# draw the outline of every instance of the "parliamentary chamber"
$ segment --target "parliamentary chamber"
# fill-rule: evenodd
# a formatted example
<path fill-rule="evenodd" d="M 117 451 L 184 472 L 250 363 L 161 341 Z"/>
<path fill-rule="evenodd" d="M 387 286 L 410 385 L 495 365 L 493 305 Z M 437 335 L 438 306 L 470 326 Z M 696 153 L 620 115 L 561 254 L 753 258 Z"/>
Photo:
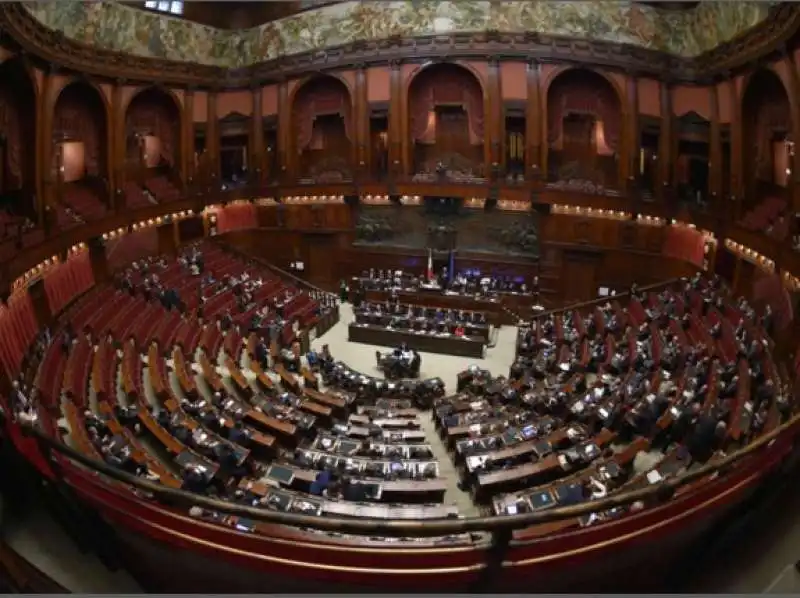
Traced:
<path fill-rule="evenodd" d="M 800 157 L 792 141 L 800 136 L 800 7 L 795 3 L 491 2 L 316 2 L 230 3 L 136 2 L 132 3 L 8 2 L 0 6 L 0 276 L 4 301 L 0 311 L 0 388 L 6 397 L 5 440 L 21 479 L 35 478 L 89 548 L 131 572 L 147 591 L 471 591 L 558 591 L 654 588 L 684 564 L 697 542 L 715 534 L 795 457 L 797 412 L 717 466 L 619 498 L 624 505 L 643 500 L 653 506 L 611 522 L 564 531 L 551 521 L 581 515 L 579 506 L 549 515 L 484 516 L 431 521 L 322 518 L 196 500 L 198 506 L 230 513 L 212 522 L 189 516 L 192 498 L 178 488 L 135 487 L 63 443 L 61 382 L 77 384 L 61 370 L 45 381 L 38 433 L 10 415 L 14 380 L 31 366 L 33 341 L 97 287 L 110 284 L 129 263 L 203 241 L 296 274 L 315 292 L 337 292 L 340 282 L 372 269 L 423 272 L 429 257 L 496 275 L 536 281 L 545 310 L 626 297 L 627 289 L 716 273 L 733 292 L 775 315 L 770 352 L 779 373 L 795 393 L 799 274 Z M 530 300 L 518 297 L 503 307 L 527 315 Z M 315 328 L 296 331 L 307 339 L 325 331 Z"/>

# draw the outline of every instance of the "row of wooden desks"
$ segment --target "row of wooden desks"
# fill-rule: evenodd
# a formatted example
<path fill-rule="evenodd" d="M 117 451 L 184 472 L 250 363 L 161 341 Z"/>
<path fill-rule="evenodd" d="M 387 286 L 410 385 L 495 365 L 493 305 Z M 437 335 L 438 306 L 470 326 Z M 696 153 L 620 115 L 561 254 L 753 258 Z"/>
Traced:
<path fill-rule="evenodd" d="M 513 309 L 512 305 L 504 306 L 504 300 L 515 304 L 520 301 L 529 303 L 533 300 L 529 297 L 517 299 L 511 297 L 495 298 L 480 298 L 472 296 L 446 293 L 439 291 L 430 291 L 420 290 L 414 291 L 402 290 L 397 292 L 397 300 L 402 303 L 437 308 L 484 312 L 488 314 L 490 320 L 501 321 L 505 322 L 504 307 Z M 381 303 L 388 301 L 392 298 L 392 293 L 388 291 L 368 290 L 365 297 L 366 301 Z"/>
<path fill-rule="evenodd" d="M 406 330 L 391 329 L 379 326 L 350 324 L 348 328 L 348 341 L 395 348 L 404 344 L 417 351 L 482 359 L 484 354 L 484 342 L 480 339 L 465 336 L 443 335 L 431 334 Z"/>
<path fill-rule="evenodd" d="M 563 486 L 585 485 L 592 477 L 599 481 L 614 484 L 618 487 L 622 486 L 637 454 L 641 451 L 646 450 L 650 444 L 646 438 L 638 437 L 623 450 L 609 458 L 595 463 L 589 467 L 571 476 L 565 477 L 544 486 L 538 486 L 514 493 L 495 497 L 492 502 L 495 514 L 500 515 L 513 514 L 520 511 L 531 512 L 554 506 L 567 506 L 557 489 Z M 578 519 L 574 518 L 573 525 L 578 525 Z"/>
<path fill-rule="evenodd" d="M 395 329 L 404 331 L 434 334 L 448 333 L 454 334 L 457 327 L 461 326 L 466 336 L 488 342 L 490 334 L 490 328 L 487 324 L 462 323 L 426 317 L 409 317 L 407 313 L 378 313 L 360 310 L 355 310 L 354 315 L 356 324 L 383 327 L 391 326 Z"/>
<path fill-rule="evenodd" d="M 136 463 L 146 466 L 150 472 L 158 476 L 160 482 L 166 486 L 178 489 L 181 485 L 181 481 L 168 471 L 160 461 L 141 448 L 138 441 L 128 429 L 121 425 L 119 421 L 115 417 L 113 409 L 108 403 L 102 402 L 98 404 L 98 409 L 103 416 L 110 432 L 115 435 L 122 436 L 132 449 L 131 453 L 131 457 Z"/>
<path fill-rule="evenodd" d="M 358 479 L 350 481 L 352 484 L 361 485 L 365 488 L 369 488 L 372 499 L 378 502 L 416 502 L 441 503 L 444 499 L 444 495 L 447 489 L 447 482 L 441 479 L 411 480 Z M 315 470 L 301 469 L 290 465 L 280 464 L 272 464 L 268 470 L 264 478 L 285 487 L 307 491 L 316 480 L 320 472 Z"/>
<path fill-rule="evenodd" d="M 278 488 L 268 482 L 243 479 L 239 485 L 239 489 L 245 492 L 264 499 L 266 504 L 278 510 L 323 516 L 328 515 L 340 517 L 383 519 L 432 520 L 458 517 L 458 507 L 431 504 L 401 505 L 340 501 L 314 496 L 299 496 L 287 490 Z"/>
<path fill-rule="evenodd" d="M 531 462 L 520 466 L 479 474 L 475 490 L 477 499 L 483 500 L 498 492 L 521 484 L 540 483 L 555 479 L 579 466 L 574 465 L 569 462 L 565 453 L 553 452 Z M 582 461 L 590 462 L 599 456 L 604 448 L 610 444 L 616 437 L 615 433 L 604 428 L 599 434 L 589 441 L 581 443 L 572 449 Z"/>
<path fill-rule="evenodd" d="M 338 437 L 321 431 L 311 445 L 311 449 L 329 454 L 347 457 L 353 457 L 365 448 L 378 455 L 389 458 L 400 457 L 407 460 L 424 459 L 430 458 L 433 454 L 431 446 L 427 444 L 399 444 L 370 441 L 365 446 L 365 442 L 345 437 Z"/>

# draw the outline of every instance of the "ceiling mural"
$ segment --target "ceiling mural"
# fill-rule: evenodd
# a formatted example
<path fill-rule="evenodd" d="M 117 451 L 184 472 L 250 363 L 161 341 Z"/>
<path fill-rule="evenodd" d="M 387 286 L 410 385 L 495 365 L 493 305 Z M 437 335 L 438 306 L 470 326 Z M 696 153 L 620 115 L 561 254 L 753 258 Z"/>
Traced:
<path fill-rule="evenodd" d="M 683 10 L 663 10 L 635 2 L 564 1 L 560 2 L 463 0 L 456 2 L 434 0 L 412 1 L 353 1 L 330 4 L 246 30 L 223 30 L 113 2 L 77 2 L 73 0 L 51 0 L 23 4 L 47 28 L 59 30 L 77 42 L 135 55 L 228 68 L 238 68 L 290 55 L 366 40 L 492 30 L 503 32 L 531 32 L 628 44 L 690 58 L 698 55 L 732 39 L 763 20 L 775 2 L 701 2 L 694 8 Z"/>

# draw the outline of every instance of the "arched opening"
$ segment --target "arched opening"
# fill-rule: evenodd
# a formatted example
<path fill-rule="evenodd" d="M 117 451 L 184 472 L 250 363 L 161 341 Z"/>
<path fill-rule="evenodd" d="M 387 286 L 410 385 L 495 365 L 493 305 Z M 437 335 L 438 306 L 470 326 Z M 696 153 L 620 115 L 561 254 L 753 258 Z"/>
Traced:
<path fill-rule="evenodd" d="M 571 69 L 558 74 L 549 86 L 547 96 L 548 134 L 548 181 L 561 183 L 579 188 L 584 187 L 590 190 L 599 188 L 615 188 L 619 186 L 618 166 L 622 124 L 621 105 L 618 95 L 613 87 L 603 76 L 587 69 Z"/>
<path fill-rule="evenodd" d="M 296 172 L 300 179 L 309 182 L 335 182 L 352 179 L 352 149 L 354 130 L 351 98 L 347 86 L 336 77 L 323 76 L 312 79 L 304 84 L 295 95 L 292 108 L 295 147 L 298 167 Z"/>
<path fill-rule="evenodd" d="M 151 87 L 137 93 L 128 106 L 125 117 L 125 160 L 123 189 L 128 207 L 134 209 L 148 204 L 169 202 L 180 197 L 180 149 L 181 113 L 176 100 L 167 92 L 159 88 Z"/>
<path fill-rule="evenodd" d="M 794 149 L 794 141 L 791 136 L 792 126 L 790 104 L 787 92 L 779 76 L 769 69 L 759 69 L 751 77 L 742 98 L 744 170 L 743 174 L 745 187 L 744 208 L 751 208 L 758 204 L 769 203 L 770 218 L 776 217 L 778 212 L 786 207 L 786 191 L 791 180 Z"/>
<path fill-rule="evenodd" d="M 408 90 L 409 136 L 412 154 L 412 169 L 416 179 L 437 178 L 473 179 L 485 176 L 483 155 L 484 117 L 483 91 L 480 81 L 466 68 L 453 64 L 434 64 L 420 71 L 412 80 Z"/>
<path fill-rule="evenodd" d="M 0 209 L 16 217 L 11 219 L 14 223 L 1 225 L 0 234 L 3 238 L 21 235 L 24 221 L 37 221 L 35 200 L 36 160 L 36 94 L 32 80 L 21 59 L 9 59 L 0 66 Z"/>
<path fill-rule="evenodd" d="M 59 228 L 73 225 L 77 217 L 84 221 L 100 219 L 106 214 L 109 194 L 108 182 L 107 137 L 107 123 L 105 103 L 99 91 L 87 82 L 75 80 L 60 91 L 54 110 L 52 136 L 53 148 L 49 167 L 53 178 L 57 183 L 55 211 Z"/>

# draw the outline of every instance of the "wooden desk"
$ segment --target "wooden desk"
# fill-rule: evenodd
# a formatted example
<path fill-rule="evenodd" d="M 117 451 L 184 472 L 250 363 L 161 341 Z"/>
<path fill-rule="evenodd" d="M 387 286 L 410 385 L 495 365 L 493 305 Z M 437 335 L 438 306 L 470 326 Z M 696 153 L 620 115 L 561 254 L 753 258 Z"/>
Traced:
<path fill-rule="evenodd" d="M 98 401 L 102 401 L 111 398 L 115 398 L 109 396 L 109 391 L 107 375 L 108 345 L 105 338 L 98 343 L 97 349 L 94 353 L 92 364 L 91 384 Z"/>
<path fill-rule="evenodd" d="M 390 413 L 392 419 L 400 419 L 404 418 L 411 419 L 416 419 L 419 417 L 420 413 L 419 409 L 411 407 L 405 408 L 399 408 L 395 409 L 391 408 L 365 405 L 360 405 L 357 411 L 359 415 L 366 415 L 369 417 L 388 417 Z"/>
<path fill-rule="evenodd" d="M 99 460 L 101 458 L 99 453 L 87 434 L 84 418 L 72 401 L 68 400 L 64 402 L 64 414 L 69 426 L 72 437 L 81 453 Z"/>
<path fill-rule="evenodd" d="M 261 449 L 271 455 L 273 455 L 277 444 L 276 438 L 249 427 L 247 427 L 247 432 L 255 448 Z M 235 422 L 230 418 L 222 414 L 221 421 L 222 425 L 228 430 L 234 429 Z"/>
<path fill-rule="evenodd" d="M 400 313 L 379 313 L 360 310 L 354 312 L 355 322 L 359 324 L 384 328 L 397 320 L 404 322 L 404 329 L 398 326 L 394 327 L 399 330 L 416 330 L 420 332 L 433 329 L 439 332 L 446 331 L 453 334 L 460 323 L 438 319 L 416 316 L 409 317 L 406 312 Z M 463 323 L 461 325 L 466 335 L 486 343 L 489 341 L 490 329 L 488 324 Z"/>
<path fill-rule="evenodd" d="M 337 414 L 343 412 L 347 406 L 347 402 L 343 397 L 321 392 L 306 386 L 303 390 L 303 394 L 312 400 L 318 403 L 332 408 Z"/>
<path fill-rule="evenodd" d="M 494 426 L 500 426 L 505 424 L 506 420 L 495 418 L 487 420 L 479 420 L 469 424 L 465 424 L 453 427 L 446 428 L 446 435 L 449 448 L 454 448 L 456 441 L 473 434 L 475 430 L 482 429 L 483 427 L 490 428 Z"/>
<path fill-rule="evenodd" d="M 425 497 L 430 502 L 441 502 L 447 489 L 447 482 L 441 479 L 419 480 L 395 480 L 389 481 L 381 479 L 357 479 L 353 483 L 374 484 L 381 486 L 381 499 L 390 502 L 400 501 L 400 497 L 405 497 L 420 501 L 420 497 Z M 298 481 L 308 485 L 313 484 L 316 480 L 319 472 L 315 470 L 297 468 L 290 465 L 278 464 L 279 467 L 288 469 L 293 471 L 293 481 Z"/>
<path fill-rule="evenodd" d="M 476 492 L 479 497 L 485 496 L 486 489 L 495 486 L 502 486 L 517 483 L 530 478 L 536 479 L 557 477 L 558 472 L 567 472 L 571 470 L 562 465 L 560 453 L 551 453 L 538 461 L 500 471 L 480 474 L 477 479 Z M 603 428 L 592 440 L 582 443 L 583 445 L 594 444 L 601 450 L 616 438 L 616 433 Z M 559 434 L 563 430 L 558 430 L 552 436 Z M 564 436 L 567 436 L 564 429 Z"/>
<path fill-rule="evenodd" d="M 538 479 L 556 477 L 558 473 L 563 471 L 559 457 L 555 452 L 538 461 L 509 469 L 486 473 L 478 475 L 476 491 L 484 493 L 489 489 L 495 487 L 502 487 L 513 483 L 517 483 L 527 479 Z"/>
<path fill-rule="evenodd" d="M 252 397 L 253 392 L 247 380 L 234 360 L 229 354 L 226 354 L 225 361 L 225 366 L 229 372 L 232 380 L 238 391 L 242 393 L 247 398 Z"/>
<path fill-rule="evenodd" d="M 340 501 L 317 497 L 301 497 L 284 488 L 278 489 L 261 481 L 250 479 L 242 479 L 237 488 L 260 498 L 266 498 L 274 494 L 278 494 L 288 499 L 289 503 L 294 500 L 312 500 L 321 504 L 321 516 L 328 515 L 344 517 L 383 519 L 424 519 L 429 520 L 436 519 L 453 518 L 458 516 L 458 507 L 439 505 L 407 505 L 399 506 L 370 503 Z M 292 510 L 290 504 L 286 504 L 286 510 Z"/>
<path fill-rule="evenodd" d="M 569 428 L 561 428 L 555 431 L 547 437 L 523 441 L 502 449 L 485 454 L 489 461 L 502 461 L 509 460 L 521 457 L 533 452 L 536 446 L 544 442 L 556 449 L 568 439 L 567 431 Z M 581 430 L 580 426 L 570 426 L 577 430 Z"/>
<path fill-rule="evenodd" d="M 178 379 L 181 388 L 187 397 L 193 398 L 197 396 L 198 392 L 194 378 L 193 372 L 190 373 L 185 357 L 182 350 L 178 345 L 173 348 L 172 356 L 174 367 L 174 371 Z"/>
<path fill-rule="evenodd" d="M 236 451 L 239 460 L 238 464 L 240 465 L 250 456 L 250 450 L 243 447 L 225 438 L 223 438 L 214 432 L 209 430 L 194 418 L 183 410 L 178 400 L 173 398 L 165 402 L 165 407 L 171 414 L 179 416 L 181 423 L 193 431 L 198 429 L 214 440 L 215 442 L 227 444 Z"/>
<path fill-rule="evenodd" d="M 160 400 L 166 400 L 171 394 L 169 387 L 168 381 L 163 378 L 162 358 L 159 352 L 159 348 L 156 344 L 152 344 L 148 350 L 148 369 L 151 385 L 156 396 Z"/>
<path fill-rule="evenodd" d="M 440 519 L 457 518 L 459 513 L 457 506 L 433 505 L 398 506 L 326 500 L 323 504 L 323 513 L 339 517 L 383 519 L 430 520 Z"/>
<path fill-rule="evenodd" d="M 499 298 L 477 298 L 473 296 L 444 294 L 440 291 L 416 291 L 402 290 L 397 293 L 398 300 L 402 303 L 417 305 L 428 307 L 469 311 L 486 312 L 498 317 L 502 317 L 504 313 L 503 299 Z M 384 303 L 392 297 L 390 291 L 367 290 L 365 298 L 368 302 Z M 528 303 L 532 302 L 532 297 L 526 297 Z M 507 296 L 511 298 L 515 296 Z"/>
<path fill-rule="evenodd" d="M 205 352 L 201 352 L 199 359 L 200 366 L 205 380 L 213 392 L 223 392 L 225 388 L 222 378 L 217 372 L 216 369 L 209 359 Z"/>
<path fill-rule="evenodd" d="M 264 371 L 256 359 L 251 359 L 250 364 L 250 368 L 254 375 L 255 375 L 260 388 L 272 395 L 276 394 L 276 389 L 274 383 Z"/>
<path fill-rule="evenodd" d="M 180 488 L 182 484 L 180 480 L 167 470 L 165 466 L 159 461 L 142 448 L 135 436 L 116 419 L 112 407 L 103 401 L 98 404 L 98 409 L 105 417 L 109 430 L 112 434 L 124 436 L 129 443 L 132 449 L 131 458 L 137 463 L 141 465 L 145 465 L 152 473 L 158 476 L 160 483 L 171 488 Z"/>
<path fill-rule="evenodd" d="M 140 394 L 142 377 L 141 360 L 133 344 L 129 342 L 126 342 L 123 349 L 122 368 L 122 385 L 124 393 L 129 399 L 138 398 Z"/>
<path fill-rule="evenodd" d="M 302 388 L 297 380 L 292 373 L 291 373 L 280 363 L 276 363 L 273 368 L 273 371 L 279 376 L 282 386 L 287 390 L 297 395 L 301 394 Z"/>
<path fill-rule="evenodd" d="M 741 359 L 738 364 L 738 372 L 739 378 L 735 404 L 731 416 L 732 420 L 728 432 L 728 437 L 738 443 L 749 424 L 749 420 L 745 417 L 746 405 L 751 399 L 751 382 L 748 363 L 745 359 Z"/>
<path fill-rule="evenodd" d="M 301 375 L 303 379 L 304 383 L 304 387 L 316 390 L 320 389 L 319 388 L 319 380 L 317 376 L 307 367 L 301 367 Z"/>
<path fill-rule="evenodd" d="M 244 413 L 245 420 L 261 426 L 270 432 L 282 437 L 296 440 L 297 434 L 297 428 L 294 424 L 268 416 L 261 412 L 254 409 L 252 409 Z"/>
<path fill-rule="evenodd" d="M 484 354 L 484 344 L 481 340 L 468 337 L 444 336 L 431 335 L 404 330 L 388 329 L 376 326 L 362 326 L 350 324 L 348 328 L 348 341 L 388 347 L 397 347 L 405 343 L 414 350 L 426 352 L 482 359 Z"/>
<path fill-rule="evenodd" d="M 312 415 L 321 417 L 327 420 L 330 420 L 332 413 L 332 408 L 322 405 L 310 400 L 301 400 L 299 404 L 300 409 Z"/>
<path fill-rule="evenodd" d="M 534 487 L 512 494 L 496 497 L 493 501 L 494 512 L 498 515 L 505 515 L 509 505 L 525 502 L 532 508 L 534 508 L 528 497 L 542 493 L 549 493 L 553 498 L 553 506 L 555 506 L 555 487 L 572 483 L 588 483 L 592 477 L 602 482 L 601 472 L 611 464 L 613 464 L 623 470 L 628 470 L 632 464 L 635 457 L 639 452 L 648 448 L 650 444 L 649 440 L 639 436 L 623 451 L 614 455 L 608 459 L 598 462 L 586 469 L 547 485 Z M 543 535 L 546 529 L 548 534 L 555 529 L 563 529 L 548 527 L 549 523 L 522 530 L 516 530 L 514 538 L 527 537 L 532 534 L 532 538 Z M 551 522 L 555 523 L 566 523 L 565 528 L 580 525 L 579 517 L 561 522 Z"/>
<path fill-rule="evenodd" d="M 378 419 L 373 419 L 372 424 L 387 430 L 392 430 L 396 431 L 409 430 L 413 429 L 417 430 L 422 427 L 421 421 L 417 419 L 385 418 L 380 418 Z"/>

